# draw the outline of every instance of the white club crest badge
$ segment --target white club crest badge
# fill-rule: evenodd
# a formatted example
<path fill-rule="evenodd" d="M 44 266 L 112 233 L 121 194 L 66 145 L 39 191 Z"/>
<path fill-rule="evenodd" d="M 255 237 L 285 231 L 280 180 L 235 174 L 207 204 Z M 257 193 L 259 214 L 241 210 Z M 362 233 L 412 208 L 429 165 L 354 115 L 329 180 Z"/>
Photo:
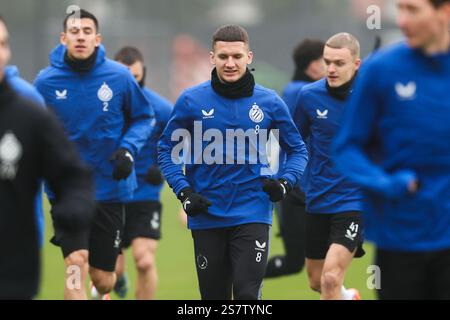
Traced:
<path fill-rule="evenodd" d="M 99 100 L 103 102 L 103 111 L 107 112 L 108 110 L 109 112 L 108 106 L 109 108 L 109 102 L 112 100 L 113 96 L 113 92 L 110 88 L 106 83 L 103 83 L 103 84 L 100 88 L 97 94 Z"/>
<path fill-rule="evenodd" d="M 256 103 L 255 103 L 251 109 L 249 113 L 249 116 L 251 120 L 255 123 L 261 123 L 264 119 L 264 113 Z"/>

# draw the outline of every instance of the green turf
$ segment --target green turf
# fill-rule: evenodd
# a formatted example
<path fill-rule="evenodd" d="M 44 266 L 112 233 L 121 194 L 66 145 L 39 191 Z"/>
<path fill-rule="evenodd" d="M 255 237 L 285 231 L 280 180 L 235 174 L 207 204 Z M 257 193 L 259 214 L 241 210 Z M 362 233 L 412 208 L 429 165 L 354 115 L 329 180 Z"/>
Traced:
<path fill-rule="evenodd" d="M 190 234 L 178 218 L 179 203 L 167 186 L 163 192 L 163 208 L 162 227 L 163 237 L 159 245 L 157 256 L 157 264 L 159 275 L 159 284 L 156 296 L 157 299 L 200 299 L 197 282 L 193 254 L 193 246 Z M 64 271 L 61 250 L 47 242 L 52 234 L 52 229 L 48 213 L 46 220 L 46 244 L 43 251 L 43 270 L 40 293 L 37 299 L 63 299 Z M 307 281 L 306 272 L 297 275 L 268 280 L 264 282 L 263 293 L 263 299 L 319 299 L 318 295 L 310 290 Z M 368 289 L 366 283 L 369 276 L 366 272 L 368 266 L 372 264 L 373 248 L 366 244 L 367 255 L 363 258 L 354 260 L 346 278 L 346 287 L 354 287 L 359 289 L 363 299 L 374 299 L 374 291 Z M 132 261 L 131 252 L 127 252 L 127 271 L 130 282 L 130 289 L 126 299 L 134 299 L 134 283 L 136 275 Z M 283 248 L 280 239 L 274 236 L 271 243 L 271 254 L 282 254 Z M 272 230 L 274 235 L 279 232 L 276 221 Z M 113 294 L 111 299 L 119 299 Z"/>

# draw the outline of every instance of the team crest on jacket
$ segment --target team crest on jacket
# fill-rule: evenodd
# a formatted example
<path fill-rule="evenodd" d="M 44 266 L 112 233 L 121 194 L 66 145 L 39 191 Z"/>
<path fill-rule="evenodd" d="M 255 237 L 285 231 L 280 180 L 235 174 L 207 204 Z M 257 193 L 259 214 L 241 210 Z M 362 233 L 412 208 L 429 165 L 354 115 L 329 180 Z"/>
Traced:
<path fill-rule="evenodd" d="M 113 97 L 113 92 L 110 88 L 106 83 L 103 83 L 103 84 L 100 88 L 97 95 L 98 95 L 99 100 L 103 102 L 110 102 Z"/>
<path fill-rule="evenodd" d="M 264 119 L 264 113 L 256 103 L 255 103 L 251 109 L 249 113 L 249 116 L 252 121 L 256 123 L 261 123 Z"/>
<path fill-rule="evenodd" d="M 16 176 L 18 168 L 17 164 L 21 158 L 22 154 L 22 147 L 19 141 L 16 137 L 12 132 L 6 132 L 4 136 L 0 140 L 0 179 L 10 180 L 14 179 Z"/>

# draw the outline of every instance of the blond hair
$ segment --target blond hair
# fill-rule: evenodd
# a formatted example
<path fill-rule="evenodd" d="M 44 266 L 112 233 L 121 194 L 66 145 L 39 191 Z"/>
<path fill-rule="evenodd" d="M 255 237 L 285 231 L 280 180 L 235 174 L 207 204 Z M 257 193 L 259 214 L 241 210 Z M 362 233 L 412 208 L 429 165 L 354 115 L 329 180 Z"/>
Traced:
<path fill-rule="evenodd" d="M 341 49 L 346 48 L 350 50 L 351 54 L 355 59 L 359 59 L 360 57 L 360 45 L 358 40 L 352 34 L 343 32 L 344 33 L 339 33 L 333 36 L 329 39 L 327 41 L 325 45 L 328 47 L 335 49 Z"/>

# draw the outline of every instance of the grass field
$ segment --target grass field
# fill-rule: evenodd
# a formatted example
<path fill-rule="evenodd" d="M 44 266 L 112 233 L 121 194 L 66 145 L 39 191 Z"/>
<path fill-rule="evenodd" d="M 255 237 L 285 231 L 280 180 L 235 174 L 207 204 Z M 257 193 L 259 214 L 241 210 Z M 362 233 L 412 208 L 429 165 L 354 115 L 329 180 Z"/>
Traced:
<path fill-rule="evenodd" d="M 192 240 L 189 232 L 182 224 L 178 218 L 179 203 L 167 186 L 163 192 L 163 206 L 162 227 L 163 237 L 158 248 L 157 261 L 159 276 L 159 284 L 156 299 L 173 300 L 183 299 L 190 300 L 195 300 L 200 298 L 198 290 L 194 261 Z M 64 272 L 62 256 L 60 249 L 52 245 L 48 241 L 53 233 L 48 213 L 46 219 L 46 242 L 43 252 L 43 270 L 40 293 L 37 299 L 63 299 Z M 279 299 L 294 300 L 303 299 L 301 300 L 319 299 L 318 295 L 310 290 L 307 281 L 306 272 L 299 274 L 265 281 L 263 289 L 263 299 L 277 300 Z M 363 299 L 375 299 L 375 292 L 367 288 L 366 282 L 369 275 L 366 272 L 368 266 L 372 264 L 373 250 L 370 245 L 364 245 L 367 253 L 365 257 L 354 261 L 346 277 L 346 287 L 354 287 L 359 289 Z M 127 251 L 127 272 L 130 280 L 130 288 L 127 299 L 134 299 L 134 288 L 135 274 L 131 253 Z M 284 252 L 280 239 L 274 236 L 271 243 L 271 254 L 278 254 Z M 279 232 L 276 221 L 272 230 L 273 236 Z M 111 299 L 119 299 L 113 294 Z"/>

